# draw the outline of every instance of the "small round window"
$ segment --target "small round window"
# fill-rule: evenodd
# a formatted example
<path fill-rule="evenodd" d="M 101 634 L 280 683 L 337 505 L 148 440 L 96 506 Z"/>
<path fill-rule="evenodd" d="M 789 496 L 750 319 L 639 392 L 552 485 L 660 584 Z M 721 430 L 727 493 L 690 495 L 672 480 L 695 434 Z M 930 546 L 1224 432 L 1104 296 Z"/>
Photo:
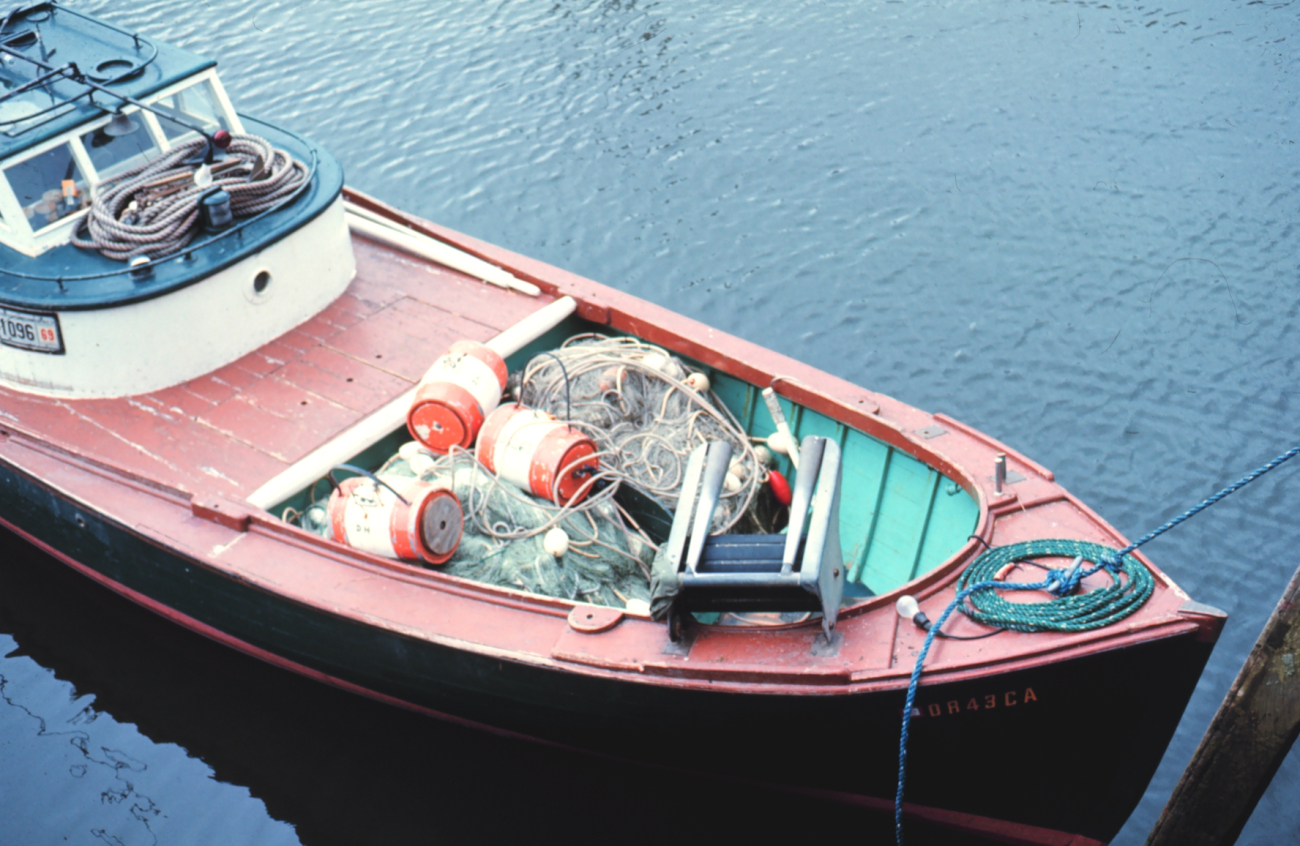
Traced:
<path fill-rule="evenodd" d="M 255 304 L 259 304 L 268 300 L 272 295 L 274 290 L 273 283 L 273 276 L 269 270 L 263 269 L 255 273 L 245 291 L 246 299 Z"/>

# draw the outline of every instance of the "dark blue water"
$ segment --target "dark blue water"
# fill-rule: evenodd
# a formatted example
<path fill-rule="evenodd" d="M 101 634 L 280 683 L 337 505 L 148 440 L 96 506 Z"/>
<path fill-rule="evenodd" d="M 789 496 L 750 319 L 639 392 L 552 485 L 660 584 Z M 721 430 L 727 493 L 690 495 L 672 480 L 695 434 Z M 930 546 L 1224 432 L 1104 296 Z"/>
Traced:
<path fill-rule="evenodd" d="M 311 134 L 339 155 L 354 186 L 405 209 L 673 308 L 920 407 L 955 415 L 1032 456 L 1127 535 L 1139 535 L 1300 439 L 1300 248 L 1298 6 L 1291 3 L 895 2 L 325 2 L 82 2 L 78 7 L 219 59 L 226 86 L 241 109 Z M 564 756 L 416 719 L 270 670 L 135 611 L 4 540 L 0 578 L 0 816 L 11 843 L 444 842 L 524 836 L 538 820 L 567 837 L 662 839 L 649 814 L 682 800 L 670 776 Z M 1116 843 L 1141 843 L 1300 557 L 1300 469 L 1288 465 L 1147 548 L 1193 597 L 1232 615 L 1149 793 Z M 1270 845 L 1300 839 L 1300 752 L 1290 754 L 1240 841 Z M 842 831 L 855 822 L 847 811 L 705 783 L 691 788 L 722 799 L 713 822 L 816 814 Z M 1124 715 L 1123 699 L 1093 724 L 1064 730 L 1064 748 Z"/>

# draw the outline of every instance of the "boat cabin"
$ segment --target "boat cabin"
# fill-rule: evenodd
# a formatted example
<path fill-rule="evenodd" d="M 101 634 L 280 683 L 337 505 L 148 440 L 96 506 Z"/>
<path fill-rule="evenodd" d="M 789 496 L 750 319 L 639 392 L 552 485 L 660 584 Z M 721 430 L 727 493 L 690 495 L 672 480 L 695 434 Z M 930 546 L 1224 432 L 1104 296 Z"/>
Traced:
<path fill-rule="evenodd" d="M 311 317 L 335 299 L 352 279 L 355 268 L 341 206 L 342 171 L 330 155 L 303 137 L 238 115 L 222 87 L 214 61 L 124 30 L 52 3 L 23 6 L 0 19 L 0 382 L 22 390 L 66 397 L 119 396 L 164 388 L 222 366 Z M 148 204 L 173 198 L 182 218 L 211 193 L 243 190 L 230 177 L 255 155 L 220 149 L 235 138 L 235 148 L 252 135 L 265 140 L 299 176 L 296 188 L 269 208 L 223 220 L 215 227 L 195 214 L 180 250 L 174 241 L 150 243 Z M 126 237 L 136 256 L 103 247 L 88 220 L 115 187 L 154 163 L 162 164 L 191 148 L 194 155 L 147 179 L 128 207 L 99 210 L 111 223 L 140 224 Z M 268 162 L 261 171 L 243 177 L 245 184 L 278 177 Z"/>

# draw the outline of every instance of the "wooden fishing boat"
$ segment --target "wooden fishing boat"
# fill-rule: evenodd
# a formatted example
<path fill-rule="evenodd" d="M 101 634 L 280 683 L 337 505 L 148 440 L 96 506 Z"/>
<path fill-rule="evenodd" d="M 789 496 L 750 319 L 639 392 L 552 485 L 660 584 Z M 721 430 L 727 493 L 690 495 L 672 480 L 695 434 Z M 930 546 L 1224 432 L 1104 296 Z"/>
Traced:
<path fill-rule="evenodd" d="M 921 411 L 618 291 L 397 210 L 344 186 L 339 165 L 312 141 L 235 113 L 210 61 L 42 2 L 3 17 L 0 75 L 12 95 L 0 104 L 0 524 L 88 577 L 187 628 L 296 673 L 428 715 L 604 755 L 699 771 L 761 773 L 760 780 L 892 813 L 904 693 L 926 631 L 894 610 L 900 596 L 912 595 L 932 618 L 954 598 L 958 576 L 988 547 L 1054 537 L 1122 547 L 1124 539 L 1031 459 L 950 417 Z M 838 546 L 826 544 L 838 585 L 826 614 L 788 618 L 681 613 L 677 632 L 635 604 L 615 608 L 488 584 L 334 542 L 281 519 L 335 464 L 375 468 L 406 439 L 405 411 L 428 366 L 458 340 L 495 341 L 511 370 L 567 337 L 591 331 L 638 338 L 667 350 L 710 379 L 713 395 L 752 437 L 773 433 L 760 391 L 771 387 L 795 437 L 818 436 L 838 457 Z M 907 818 L 947 835 L 1010 843 L 1105 843 L 1120 829 L 1154 772 L 1225 620 L 1223 613 L 1194 602 L 1144 557 L 1156 584 L 1148 601 L 1120 622 L 1088 631 L 938 640 L 930 653 L 911 725 Z M 104 186 L 149 158 L 194 149 L 191 171 L 219 171 L 222 130 L 240 140 L 247 126 L 298 161 L 303 178 L 268 207 L 230 222 L 207 185 L 195 240 L 130 265 L 69 243 Z M 1058 739 L 1103 725 L 1062 762 Z M 945 630 L 971 638 L 988 631 L 957 614 Z M 787 455 L 776 466 L 801 484 Z"/>

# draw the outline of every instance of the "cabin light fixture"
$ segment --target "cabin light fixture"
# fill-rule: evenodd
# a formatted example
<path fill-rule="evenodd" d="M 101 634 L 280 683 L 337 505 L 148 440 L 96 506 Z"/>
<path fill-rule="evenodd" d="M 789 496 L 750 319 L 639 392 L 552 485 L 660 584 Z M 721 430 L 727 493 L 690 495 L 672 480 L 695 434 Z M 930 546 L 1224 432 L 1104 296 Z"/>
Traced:
<path fill-rule="evenodd" d="M 897 601 L 895 607 L 899 616 L 905 619 L 909 619 L 919 628 L 928 631 L 932 623 L 920 608 L 916 598 L 910 595 L 903 595 Z"/>
<path fill-rule="evenodd" d="M 112 116 L 109 123 L 96 130 L 91 136 L 90 143 L 91 148 L 100 148 L 112 143 L 116 138 L 135 133 L 140 126 L 127 115 L 123 113 L 119 107 Z"/>
<path fill-rule="evenodd" d="M 130 134 L 136 132 L 140 126 L 119 108 L 113 115 L 109 123 L 103 129 L 104 134 L 114 138 Z"/>

